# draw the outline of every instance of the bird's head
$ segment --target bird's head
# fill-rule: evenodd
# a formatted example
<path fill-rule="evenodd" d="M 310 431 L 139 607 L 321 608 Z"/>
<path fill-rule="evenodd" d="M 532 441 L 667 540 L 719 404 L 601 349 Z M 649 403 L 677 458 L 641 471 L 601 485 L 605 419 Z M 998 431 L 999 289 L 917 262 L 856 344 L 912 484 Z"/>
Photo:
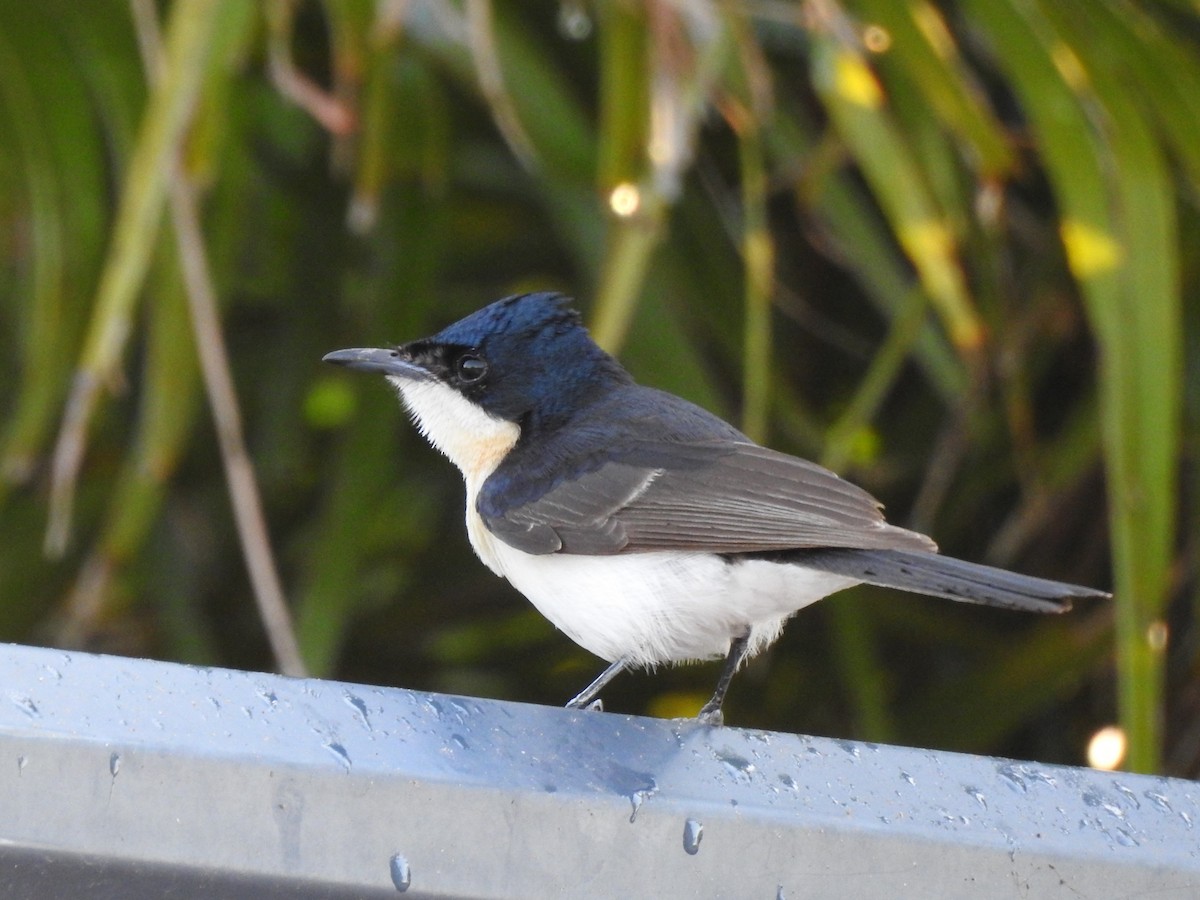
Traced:
<path fill-rule="evenodd" d="M 593 342 L 566 297 L 556 293 L 542 292 L 513 296 L 495 302 L 427 338 L 416 340 L 392 349 L 347 349 L 325 355 L 324 361 L 385 375 L 398 389 L 422 432 L 466 473 L 480 450 L 473 447 L 475 435 L 492 447 L 504 444 L 501 458 L 523 433 L 556 428 L 610 387 L 629 382 L 629 376 L 620 365 Z"/>

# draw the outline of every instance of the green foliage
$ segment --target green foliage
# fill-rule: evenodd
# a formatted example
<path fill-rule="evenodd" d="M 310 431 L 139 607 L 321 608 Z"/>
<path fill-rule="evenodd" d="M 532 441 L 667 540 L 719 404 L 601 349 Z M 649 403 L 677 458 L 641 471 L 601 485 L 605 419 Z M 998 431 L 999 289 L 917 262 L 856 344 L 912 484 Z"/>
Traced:
<path fill-rule="evenodd" d="M 1199 402 L 1195 254 L 1200 156 L 1200 19 L 1193 4 L 1120 0 L 844 0 L 780 4 L 470 0 L 451 2 L 27 2 L 0 1 L 0 637 L 238 666 L 272 667 L 225 485 L 230 434 L 207 424 L 213 333 L 196 324 L 194 275 L 180 251 L 199 250 L 217 294 L 245 433 L 302 656 L 315 674 L 552 702 L 570 697 L 597 667 L 469 555 L 456 474 L 420 442 L 383 386 L 321 369 L 326 350 L 414 338 L 516 289 L 557 288 L 577 295 L 597 338 L 644 380 L 695 399 L 774 446 L 822 460 L 887 500 L 892 519 L 928 531 L 952 554 L 1116 590 L 1116 599 L 1048 623 L 861 588 L 801 613 L 772 653 L 733 684 L 731 722 L 1079 761 L 1087 734 L 1117 716 L 1130 737 L 1130 767 L 1200 774 L 1185 686 L 1200 670 L 1194 611 L 1183 602 L 1200 536 L 1182 504 L 1179 471 L 1195 469 Z M 702 701 L 714 671 L 692 666 L 615 683 L 610 709 L 680 713 Z M 203 236 L 191 244 L 178 207 L 181 186 L 201 199 Z M 148 79 L 140 53 L 162 12 L 161 78 Z"/>

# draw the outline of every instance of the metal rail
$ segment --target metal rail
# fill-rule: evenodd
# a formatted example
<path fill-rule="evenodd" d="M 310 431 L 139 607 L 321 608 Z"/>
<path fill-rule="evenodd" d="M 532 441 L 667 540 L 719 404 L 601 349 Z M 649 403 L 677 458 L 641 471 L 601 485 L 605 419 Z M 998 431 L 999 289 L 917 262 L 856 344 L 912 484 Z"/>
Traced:
<path fill-rule="evenodd" d="M 791 735 L 447 696 L 17 646 L 0 646 L 0 897 L 387 897 L 541 897 L 902 898 L 1194 898 L 1200 896 L 1200 785 L 1189 782 Z"/>

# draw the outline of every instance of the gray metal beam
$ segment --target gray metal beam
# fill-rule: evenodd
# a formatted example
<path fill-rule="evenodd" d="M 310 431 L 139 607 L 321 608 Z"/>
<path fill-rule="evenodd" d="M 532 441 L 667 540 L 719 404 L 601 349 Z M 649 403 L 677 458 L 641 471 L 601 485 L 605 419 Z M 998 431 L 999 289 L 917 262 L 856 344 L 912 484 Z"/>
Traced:
<path fill-rule="evenodd" d="M 1194 898 L 1200 896 L 1200 787 L 1189 782 L 791 735 L 464 698 L 15 646 L 0 646 L 0 893 L 4 897 L 385 897 L 561 897 L 933 898 L 944 897 Z"/>

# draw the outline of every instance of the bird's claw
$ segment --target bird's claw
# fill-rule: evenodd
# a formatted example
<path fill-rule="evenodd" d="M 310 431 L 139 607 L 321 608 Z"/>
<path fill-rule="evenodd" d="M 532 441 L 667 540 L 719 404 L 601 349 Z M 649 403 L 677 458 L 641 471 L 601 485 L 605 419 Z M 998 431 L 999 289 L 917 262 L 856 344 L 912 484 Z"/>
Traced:
<path fill-rule="evenodd" d="M 573 700 L 564 705 L 569 709 L 577 709 L 587 711 L 603 712 L 604 708 L 603 703 L 601 698 L 596 698 L 590 701 L 582 700 Z"/>

